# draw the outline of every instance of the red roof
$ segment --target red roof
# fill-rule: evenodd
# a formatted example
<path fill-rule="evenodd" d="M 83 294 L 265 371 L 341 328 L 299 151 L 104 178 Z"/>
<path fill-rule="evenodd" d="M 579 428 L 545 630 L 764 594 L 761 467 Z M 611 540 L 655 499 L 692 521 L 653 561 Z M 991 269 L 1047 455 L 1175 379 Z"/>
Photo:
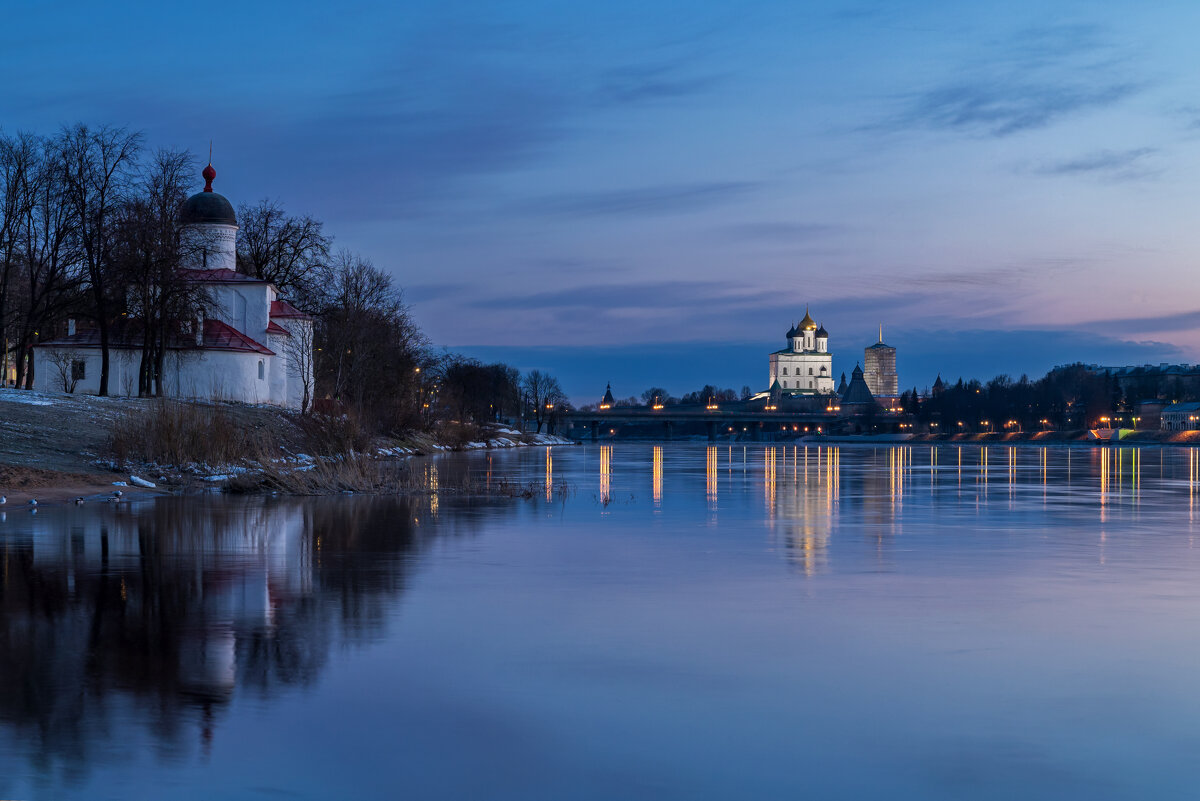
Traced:
<path fill-rule="evenodd" d="M 274 352 L 223 322 L 216 320 L 206 319 L 204 323 L 203 347 L 207 349 L 216 349 L 246 352 L 256 352 L 267 355 L 275 355 Z"/>
<path fill-rule="evenodd" d="M 290 319 L 311 319 L 311 316 L 299 310 L 287 301 L 282 299 L 272 301 L 269 315 L 273 318 Z"/>
<path fill-rule="evenodd" d="M 267 327 L 267 333 L 272 334 L 286 336 L 292 336 L 290 331 L 271 320 Z"/>
<path fill-rule="evenodd" d="M 197 345 L 193 335 L 184 330 L 178 330 L 171 333 L 167 344 L 168 348 L 179 350 L 189 350 L 197 348 L 244 352 L 255 352 L 267 355 L 275 355 L 273 351 L 241 332 L 223 322 L 209 319 L 204 321 L 202 344 Z M 118 348 L 141 348 L 144 333 L 141 321 L 124 318 L 114 325 L 110 333 L 110 346 Z M 96 348 L 100 346 L 98 329 L 81 329 L 76 334 L 38 343 L 34 347 L 48 346 Z"/>

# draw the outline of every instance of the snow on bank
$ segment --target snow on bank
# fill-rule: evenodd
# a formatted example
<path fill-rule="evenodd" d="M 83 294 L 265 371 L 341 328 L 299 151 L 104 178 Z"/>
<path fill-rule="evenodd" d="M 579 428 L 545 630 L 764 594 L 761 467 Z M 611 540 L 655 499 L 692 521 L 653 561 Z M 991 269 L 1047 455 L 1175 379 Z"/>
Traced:
<path fill-rule="evenodd" d="M 42 393 L 33 391 L 10 389 L 0 389 L 0 402 L 5 402 L 18 403 L 36 406 L 48 406 L 53 405 L 53 401 Z"/>
<path fill-rule="evenodd" d="M 433 442 L 424 442 L 417 446 L 398 446 L 378 448 L 375 452 L 376 456 L 399 457 L 439 452 L 495 449 L 534 446 L 576 445 L 574 441 L 554 435 L 546 434 L 521 434 L 513 429 L 502 428 L 492 429 L 489 433 L 502 435 L 491 437 L 485 440 L 468 442 L 458 447 L 452 447 Z"/>

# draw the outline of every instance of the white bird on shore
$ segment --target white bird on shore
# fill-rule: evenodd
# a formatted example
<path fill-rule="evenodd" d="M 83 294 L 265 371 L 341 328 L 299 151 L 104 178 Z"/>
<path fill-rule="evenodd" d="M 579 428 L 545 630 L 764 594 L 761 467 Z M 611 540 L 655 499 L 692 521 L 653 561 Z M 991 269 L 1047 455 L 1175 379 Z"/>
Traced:
<path fill-rule="evenodd" d="M 78 497 L 74 500 L 76 505 L 80 505 L 84 503 L 84 498 L 82 497 Z"/>
<path fill-rule="evenodd" d="M 112 493 L 114 498 L 120 498 L 123 494 L 122 490 L 117 490 Z"/>
<path fill-rule="evenodd" d="M 6 496 L 0 496 L 0 505 L 3 505 L 7 503 L 7 499 Z"/>
<path fill-rule="evenodd" d="M 29 501 L 29 505 L 32 506 L 37 506 L 39 502 L 35 499 L 30 499 Z"/>

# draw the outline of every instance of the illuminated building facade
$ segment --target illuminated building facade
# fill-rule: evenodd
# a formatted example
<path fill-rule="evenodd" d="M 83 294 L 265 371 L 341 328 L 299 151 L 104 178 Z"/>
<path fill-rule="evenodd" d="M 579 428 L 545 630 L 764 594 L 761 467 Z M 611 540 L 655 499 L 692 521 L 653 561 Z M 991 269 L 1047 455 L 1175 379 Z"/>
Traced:
<path fill-rule="evenodd" d="M 832 372 L 832 356 L 828 348 L 828 334 L 823 326 L 818 326 L 807 310 L 803 320 L 787 332 L 788 347 L 770 354 L 768 387 L 775 389 L 778 382 L 778 390 L 785 394 L 819 395 L 834 393 L 835 387 Z"/>
<path fill-rule="evenodd" d="M 882 338 L 882 326 L 880 326 L 878 342 L 864 349 L 864 362 L 863 377 L 872 394 L 876 397 L 895 397 L 899 395 L 898 384 L 898 375 L 896 369 L 896 348 L 885 344 Z"/>

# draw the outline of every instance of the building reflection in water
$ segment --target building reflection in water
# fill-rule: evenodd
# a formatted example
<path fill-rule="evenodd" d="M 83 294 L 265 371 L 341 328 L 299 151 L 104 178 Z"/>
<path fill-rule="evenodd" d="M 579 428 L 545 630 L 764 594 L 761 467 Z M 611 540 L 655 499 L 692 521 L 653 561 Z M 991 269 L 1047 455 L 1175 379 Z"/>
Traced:
<path fill-rule="evenodd" d="M 544 486 L 545 498 L 548 502 L 552 500 L 553 490 L 553 460 L 551 447 L 546 447 L 545 452 L 545 471 Z"/>
<path fill-rule="evenodd" d="M 603 445 L 600 449 L 599 499 L 602 504 L 607 504 L 611 501 L 612 446 L 608 445 Z"/>
<path fill-rule="evenodd" d="M 1200 450 L 1191 447 L 1188 451 L 1188 481 L 1189 503 L 1189 522 L 1194 524 L 1195 518 L 1195 504 L 1197 483 L 1200 478 Z"/>
<path fill-rule="evenodd" d="M 662 446 L 654 446 L 652 456 L 652 498 L 656 509 L 660 509 L 663 497 L 663 477 L 664 473 L 663 460 L 663 450 Z"/>
<path fill-rule="evenodd" d="M 147 505 L 110 505 L 57 509 L 0 530 L 0 716 L 6 741 L 24 743 L 31 759 L 48 770 L 82 771 L 120 736 L 121 726 L 139 722 L 151 728 L 167 750 L 208 749 L 222 713 L 236 693 L 250 691 L 266 697 L 283 688 L 314 683 L 334 648 L 376 640 L 396 596 L 403 591 L 412 558 L 432 535 L 421 536 L 420 519 L 433 514 L 434 498 L 362 498 L 302 500 L 166 498 Z"/>
<path fill-rule="evenodd" d="M 717 511 L 719 475 L 719 455 L 717 446 L 708 446 L 706 452 L 706 499 L 709 512 Z M 732 471 L 732 449 L 730 449 L 730 474 Z"/>
<path fill-rule="evenodd" d="M 835 521 L 840 489 L 840 449 L 836 447 L 818 447 L 814 448 L 795 446 L 789 457 L 785 448 L 782 454 L 774 447 L 764 449 L 764 497 L 768 521 L 788 559 L 806 575 L 812 576 L 828 568 L 829 541 Z M 778 466 L 781 457 L 785 463 L 785 470 L 781 481 Z"/>

